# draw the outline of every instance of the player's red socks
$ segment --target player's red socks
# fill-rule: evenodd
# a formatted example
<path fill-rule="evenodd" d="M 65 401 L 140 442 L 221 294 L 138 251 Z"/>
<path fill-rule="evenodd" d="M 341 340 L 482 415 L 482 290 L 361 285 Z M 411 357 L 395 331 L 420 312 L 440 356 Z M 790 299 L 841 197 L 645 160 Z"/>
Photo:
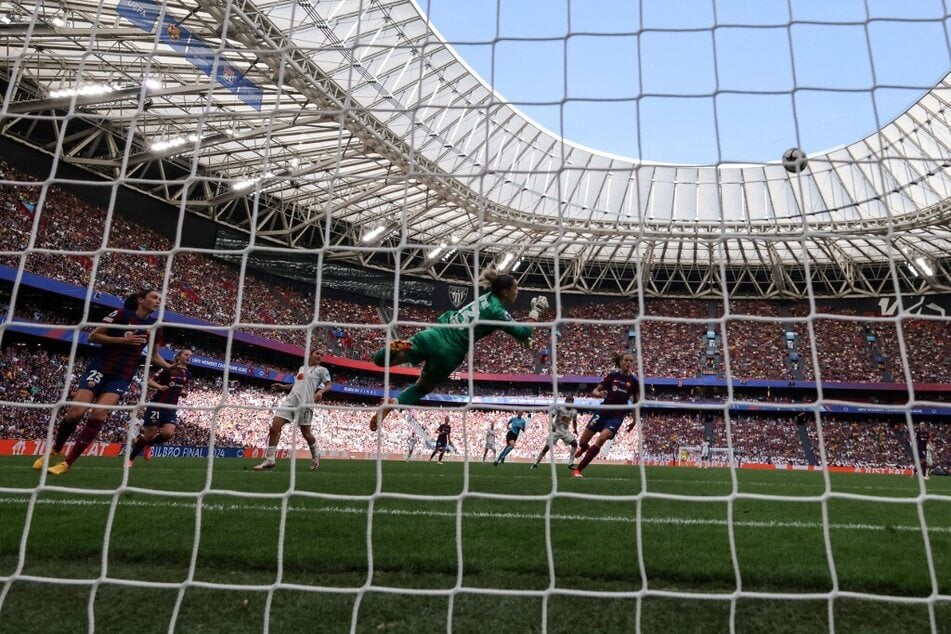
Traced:
<path fill-rule="evenodd" d="M 80 432 L 79 437 L 66 458 L 66 462 L 71 466 L 79 458 L 89 445 L 95 440 L 105 423 L 104 420 L 87 419 L 87 421 Z"/>
<path fill-rule="evenodd" d="M 53 450 L 58 452 L 62 450 L 69 438 L 78 426 L 80 420 L 72 421 L 63 420 L 61 420 L 56 432 L 53 446 Z"/>
<path fill-rule="evenodd" d="M 143 437 L 139 435 L 133 443 L 130 449 L 129 454 L 129 460 L 132 461 L 139 455 L 142 450 L 146 447 L 146 443 Z"/>
<path fill-rule="evenodd" d="M 601 448 L 597 445 L 591 445 L 585 453 L 584 457 L 578 466 L 579 471 L 583 470 L 598 454 Z"/>

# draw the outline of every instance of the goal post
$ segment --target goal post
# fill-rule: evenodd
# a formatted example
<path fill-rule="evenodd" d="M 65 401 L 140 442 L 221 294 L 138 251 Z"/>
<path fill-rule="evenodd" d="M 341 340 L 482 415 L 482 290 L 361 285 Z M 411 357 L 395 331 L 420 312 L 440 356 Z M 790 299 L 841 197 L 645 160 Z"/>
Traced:
<path fill-rule="evenodd" d="M 701 466 L 703 461 L 703 454 L 701 445 L 679 445 L 675 454 L 676 466 Z M 735 459 L 734 449 L 730 447 L 709 447 L 708 452 L 708 462 L 710 466 L 726 467 L 739 466 Z"/>

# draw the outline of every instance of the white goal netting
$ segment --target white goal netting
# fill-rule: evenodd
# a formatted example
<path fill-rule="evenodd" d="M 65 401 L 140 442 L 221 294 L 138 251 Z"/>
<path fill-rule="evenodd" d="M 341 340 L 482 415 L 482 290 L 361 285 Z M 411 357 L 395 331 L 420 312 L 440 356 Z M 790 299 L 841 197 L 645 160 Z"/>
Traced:
<path fill-rule="evenodd" d="M 951 264 L 947 8 L 942 2 L 797 3 L 717 1 L 680 3 L 474 2 L 221 0 L 0 2 L 3 52 L 0 169 L 0 622 L 14 628 L 68 626 L 104 631 L 148 623 L 155 630 L 223 629 L 652 630 L 666 627 L 771 628 L 791 614 L 810 629 L 853 631 L 871 622 L 936 632 L 951 618 L 951 487 L 945 481 L 951 459 Z M 609 376 L 626 353 L 637 378 L 630 404 L 602 405 Z M 519 297 L 494 290 L 497 305 L 470 319 L 487 268 L 517 280 Z M 333 378 L 315 406 L 298 400 L 315 349 Z M 400 395 L 403 401 L 371 432 L 380 404 Z M 617 412 L 625 418 L 603 448 L 599 431 Z M 424 339 L 439 324 L 444 340 Z"/>

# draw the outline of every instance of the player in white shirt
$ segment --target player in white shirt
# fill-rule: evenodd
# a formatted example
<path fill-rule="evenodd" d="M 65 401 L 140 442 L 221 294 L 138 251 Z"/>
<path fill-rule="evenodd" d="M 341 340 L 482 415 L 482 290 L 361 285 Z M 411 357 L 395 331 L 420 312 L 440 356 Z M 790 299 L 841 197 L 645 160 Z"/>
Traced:
<path fill-rule="evenodd" d="M 486 432 L 484 446 L 484 451 L 482 459 L 482 463 L 486 461 L 487 453 L 492 450 L 494 460 L 497 457 L 496 440 L 494 429 L 494 424 L 490 424 L 490 426 Z"/>
<path fill-rule="evenodd" d="M 140 434 L 144 425 L 144 407 L 137 407 L 130 415 L 128 425 L 128 438 L 132 439 L 133 445 Z M 147 446 L 143 452 L 144 459 L 151 460 L 151 446 Z"/>
<path fill-rule="evenodd" d="M 133 410 L 129 417 L 128 430 L 128 436 L 134 439 L 140 434 L 144 423 L 143 413 L 145 409 L 142 407 L 138 407 Z"/>
<path fill-rule="evenodd" d="M 416 428 L 416 424 L 412 415 L 408 410 L 404 414 L 404 421 L 409 427 L 409 434 L 407 438 L 407 453 L 404 461 L 410 461 L 416 450 L 419 441 L 419 437 Z"/>
<path fill-rule="evenodd" d="M 925 461 L 922 466 L 925 480 L 929 480 L 930 473 L 935 463 L 936 458 L 934 444 L 932 439 L 930 439 L 926 445 L 926 456 Z"/>
<path fill-rule="evenodd" d="M 419 438 L 415 430 L 411 430 L 407 439 L 407 453 L 404 461 L 409 462 L 415 453 Z"/>
<path fill-rule="evenodd" d="M 711 455 L 711 449 L 710 442 L 706 439 L 704 439 L 700 446 L 700 467 L 705 468 L 709 467 L 710 463 Z"/>
<path fill-rule="evenodd" d="M 568 396 L 565 400 L 565 405 L 557 406 L 550 414 L 550 433 L 546 442 L 531 468 L 535 470 L 550 448 L 553 452 L 556 443 L 560 440 L 571 448 L 568 458 L 569 468 L 574 468 L 574 457 L 578 447 L 577 436 L 577 424 L 578 412 L 573 406 L 574 400 L 573 396 Z"/>
<path fill-rule="evenodd" d="M 260 471 L 274 468 L 278 443 L 283 426 L 294 421 L 300 428 L 301 433 L 308 444 L 312 458 L 310 469 L 315 471 L 319 465 L 319 456 L 316 444 L 316 439 L 311 430 L 311 425 L 314 404 L 320 402 L 325 394 L 331 387 L 331 375 L 325 367 L 319 365 L 323 352 L 315 348 L 311 352 L 306 365 L 300 367 L 292 385 L 281 383 L 272 384 L 271 389 L 275 391 L 286 391 L 290 393 L 279 402 L 269 430 L 267 451 L 265 461 L 253 468 Z"/>

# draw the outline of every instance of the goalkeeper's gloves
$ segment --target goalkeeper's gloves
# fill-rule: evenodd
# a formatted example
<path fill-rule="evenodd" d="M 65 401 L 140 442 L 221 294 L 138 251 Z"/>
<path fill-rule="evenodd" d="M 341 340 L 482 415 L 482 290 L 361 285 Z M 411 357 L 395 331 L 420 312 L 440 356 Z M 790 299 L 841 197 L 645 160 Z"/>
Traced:
<path fill-rule="evenodd" d="M 536 296 L 531 301 L 531 310 L 529 313 L 529 317 L 534 320 L 536 320 L 540 317 L 541 313 L 545 311 L 549 308 L 549 304 L 547 298 L 543 296 Z"/>

